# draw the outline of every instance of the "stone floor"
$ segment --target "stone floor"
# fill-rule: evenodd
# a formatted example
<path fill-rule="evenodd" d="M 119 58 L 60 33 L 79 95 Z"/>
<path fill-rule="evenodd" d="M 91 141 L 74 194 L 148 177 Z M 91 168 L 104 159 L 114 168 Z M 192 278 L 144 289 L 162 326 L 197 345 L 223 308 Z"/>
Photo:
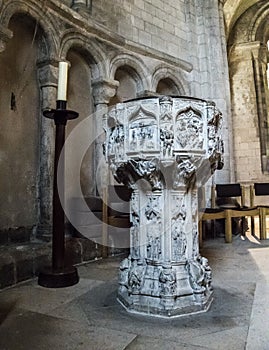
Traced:
<path fill-rule="evenodd" d="M 269 350 L 269 240 L 260 241 L 248 235 L 244 240 L 239 236 L 234 237 L 232 244 L 225 244 L 223 238 L 205 241 L 201 253 L 208 258 L 213 272 L 214 299 L 209 312 L 199 314 L 167 319 L 130 314 L 116 301 L 117 275 L 119 263 L 122 258 L 117 257 L 96 261 L 78 267 L 81 282 L 72 287 L 59 289 L 49 289 L 38 286 L 36 278 L 0 292 L 0 350 L 116 350 L 140 350 L 144 349 L 159 350 L 199 349 L 252 350 Z"/>

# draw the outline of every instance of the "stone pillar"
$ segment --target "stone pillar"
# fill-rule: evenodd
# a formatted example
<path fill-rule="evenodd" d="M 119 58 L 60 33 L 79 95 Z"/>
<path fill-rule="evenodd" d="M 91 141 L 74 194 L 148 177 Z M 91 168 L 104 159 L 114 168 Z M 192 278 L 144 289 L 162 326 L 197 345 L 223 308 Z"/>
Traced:
<path fill-rule="evenodd" d="M 12 31 L 11 31 L 0 24 L 0 53 L 4 51 L 6 46 L 6 43 L 11 39 L 13 35 Z"/>
<path fill-rule="evenodd" d="M 219 33 L 217 34 L 220 38 L 221 48 L 222 55 L 218 58 L 219 64 L 218 70 L 221 70 L 222 73 L 220 77 L 218 86 L 219 86 L 216 96 L 213 95 L 213 98 L 224 115 L 226 115 L 222 128 L 222 132 L 224 144 L 225 151 L 224 160 L 225 166 L 222 170 L 222 172 L 216 174 L 216 182 L 222 183 L 227 182 L 235 182 L 234 154 L 233 143 L 234 142 L 230 141 L 234 139 L 232 124 L 231 101 L 231 94 L 229 76 L 229 70 L 227 50 L 227 43 L 225 26 L 224 11 L 223 7 L 224 5 L 224 0 L 219 0 L 218 12 L 219 14 Z M 214 54 L 212 60 L 216 59 Z M 214 85 L 215 92 L 217 90 Z"/>
<path fill-rule="evenodd" d="M 253 179 L 263 179 L 263 172 L 268 170 L 268 111 L 268 97 L 266 77 L 267 59 L 267 47 L 260 42 L 256 41 L 236 44 L 232 47 L 229 55 L 230 67 L 233 119 L 234 141 L 235 167 L 236 181 L 249 183 Z M 244 145 L 248 143 L 248 150 Z"/>
<path fill-rule="evenodd" d="M 97 193 L 101 194 L 103 189 L 107 184 L 108 175 L 107 172 L 107 166 L 104 160 L 103 153 L 103 145 L 105 138 L 104 129 L 106 122 L 106 114 L 108 110 L 108 105 L 110 100 L 116 93 L 117 87 L 119 86 L 119 82 L 114 80 L 96 80 L 92 82 L 93 95 L 95 108 L 94 119 L 95 117 L 95 157 L 94 166 L 96 177 L 96 181 Z"/>
<path fill-rule="evenodd" d="M 261 147 L 262 167 L 263 171 L 269 172 L 269 141 L 268 132 L 269 128 L 268 111 L 269 104 L 268 97 L 267 69 L 268 57 L 268 51 L 267 46 L 257 41 L 252 49 L 253 64 L 254 74 L 254 80 L 256 88 L 257 100 L 257 111 L 259 122 L 260 146 Z"/>
<path fill-rule="evenodd" d="M 130 256 L 123 260 L 120 267 L 118 299 L 128 311 L 153 315 L 172 316 L 204 311 L 208 309 L 212 301 L 211 270 L 206 259 L 199 254 L 198 233 L 198 187 L 205 183 L 222 162 L 223 146 L 220 131 L 222 117 L 213 102 L 191 98 L 151 97 L 118 104 L 108 112 L 110 127 L 107 131 L 105 152 L 107 161 L 116 180 L 133 188 L 130 209 L 130 218 L 132 225 L 130 231 Z"/>
<path fill-rule="evenodd" d="M 42 112 L 47 109 L 56 108 L 56 102 L 57 81 L 58 73 L 58 62 L 52 62 L 48 63 L 38 63 L 38 74 L 41 93 L 40 99 L 41 103 L 40 128 L 40 162 L 39 185 L 39 222 L 37 234 L 44 239 L 50 239 L 52 231 L 52 200 L 53 190 L 54 152 L 55 134 L 54 121 L 43 116 Z"/>

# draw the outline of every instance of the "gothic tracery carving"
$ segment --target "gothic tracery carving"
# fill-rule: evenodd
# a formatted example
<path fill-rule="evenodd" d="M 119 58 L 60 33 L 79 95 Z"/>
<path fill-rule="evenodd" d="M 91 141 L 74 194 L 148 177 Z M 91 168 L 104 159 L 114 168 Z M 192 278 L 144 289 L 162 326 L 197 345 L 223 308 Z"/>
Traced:
<path fill-rule="evenodd" d="M 206 259 L 199 256 L 198 231 L 197 182 L 202 183 L 202 177 L 208 178 L 219 165 L 223 152 L 221 135 L 219 129 L 221 125 L 221 116 L 213 104 L 203 100 L 184 98 L 175 98 L 167 97 L 131 101 L 117 105 L 108 113 L 107 119 L 110 126 L 106 131 L 107 135 L 105 147 L 106 158 L 116 180 L 132 188 L 131 209 L 130 217 L 132 225 L 130 230 L 131 250 L 129 258 L 120 265 L 119 298 L 130 310 L 168 315 L 172 312 L 178 313 L 206 309 L 211 301 L 211 270 Z"/>

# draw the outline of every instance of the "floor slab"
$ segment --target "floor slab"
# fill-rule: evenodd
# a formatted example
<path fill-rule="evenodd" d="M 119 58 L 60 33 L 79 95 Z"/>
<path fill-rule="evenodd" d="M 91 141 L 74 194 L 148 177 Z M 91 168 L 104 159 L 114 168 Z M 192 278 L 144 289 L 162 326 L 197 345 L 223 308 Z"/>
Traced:
<path fill-rule="evenodd" d="M 209 310 L 203 313 L 167 319 L 129 313 L 117 302 L 117 279 L 119 264 L 123 257 L 92 262 L 86 265 L 78 266 L 80 280 L 78 284 L 72 287 L 55 289 L 40 287 L 35 279 L 0 292 L 0 350 L 55 349 L 74 350 L 116 350 L 169 349 L 246 350 L 268 350 L 269 336 L 267 332 L 269 316 L 265 306 L 269 304 L 269 241 L 257 241 L 248 236 L 244 239 L 234 237 L 232 244 L 226 244 L 222 238 L 206 241 L 200 253 L 208 258 L 213 273 L 214 300 Z"/>

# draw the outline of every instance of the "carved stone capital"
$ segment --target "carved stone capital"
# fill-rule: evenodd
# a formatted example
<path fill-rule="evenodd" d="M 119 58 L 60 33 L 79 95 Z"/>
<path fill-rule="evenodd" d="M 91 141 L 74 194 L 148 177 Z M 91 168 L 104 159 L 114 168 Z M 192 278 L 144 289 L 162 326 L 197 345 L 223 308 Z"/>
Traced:
<path fill-rule="evenodd" d="M 5 50 L 6 44 L 13 36 L 13 35 L 12 31 L 6 28 L 0 24 L 0 52 L 3 52 Z"/>
<path fill-rule="evenodd" d="M 92 82 L 93 93 L 94 103 L 95 105 L 102 104 L 108 104 L 110 100 L 116 93 L 117 89 L 119 85 L 119 82 L 115 80 L 96 80 Z"/>
<path fill-rule="evenodd" d="M 50 60 L 52 61 L 39 62 L 37 66 L 38 66 L 38 76 L 39 82 L 41 89 L 41 105 L 42 110 L 51 109 L 51 108 L 55 108 L 56 94 L 57 86 L 58 82 L 58 61 L 56 60 Z"/>
<path fill-rule="evenodd" d="M 72 6 L 70 7 L 75 8 L 77 6 L 82 6 L 87 7 L 87 2 L 89 1 L 85 0 L 73 0 L 72 2 Z"/>
<path fill-rule="evenodd" d="M 82 15 L 84 14 L 87 15 L 91 13 L 92 1 L 93 0 L 73 0 L 71 7 L 72 9 L 76 11 Z"/>
<path fill-rule="evenodd" d="M 231 58 L 232 62 L 235 61 L 243 61 L 255 59 L 260 60 L 266 61 L 268 52 L 266 45 L 265 45 L 259 41 L 252 41 L 254 42 L 249 42 L 239 43 L 233 46 L 233 47 L 231 51 Z"/>
<path fill-rule="evenodd" d="M 267 65 L 268 59 L 268 51 L 267 46 L 262 43 L 257 43 L 257 45 L 253 47 L 251 51 L 254 59 L 258 60 L 262 62 Z"/>
<path fill-rule="evenodd" d="M 38 66 L 38 76 L 40 87 L 51 86 L 57 87 L 58 73 L 58 61 L 54 60 L 50 60 L 52 61 L 47 61 L 39 62 L 37 66 Z"/>

